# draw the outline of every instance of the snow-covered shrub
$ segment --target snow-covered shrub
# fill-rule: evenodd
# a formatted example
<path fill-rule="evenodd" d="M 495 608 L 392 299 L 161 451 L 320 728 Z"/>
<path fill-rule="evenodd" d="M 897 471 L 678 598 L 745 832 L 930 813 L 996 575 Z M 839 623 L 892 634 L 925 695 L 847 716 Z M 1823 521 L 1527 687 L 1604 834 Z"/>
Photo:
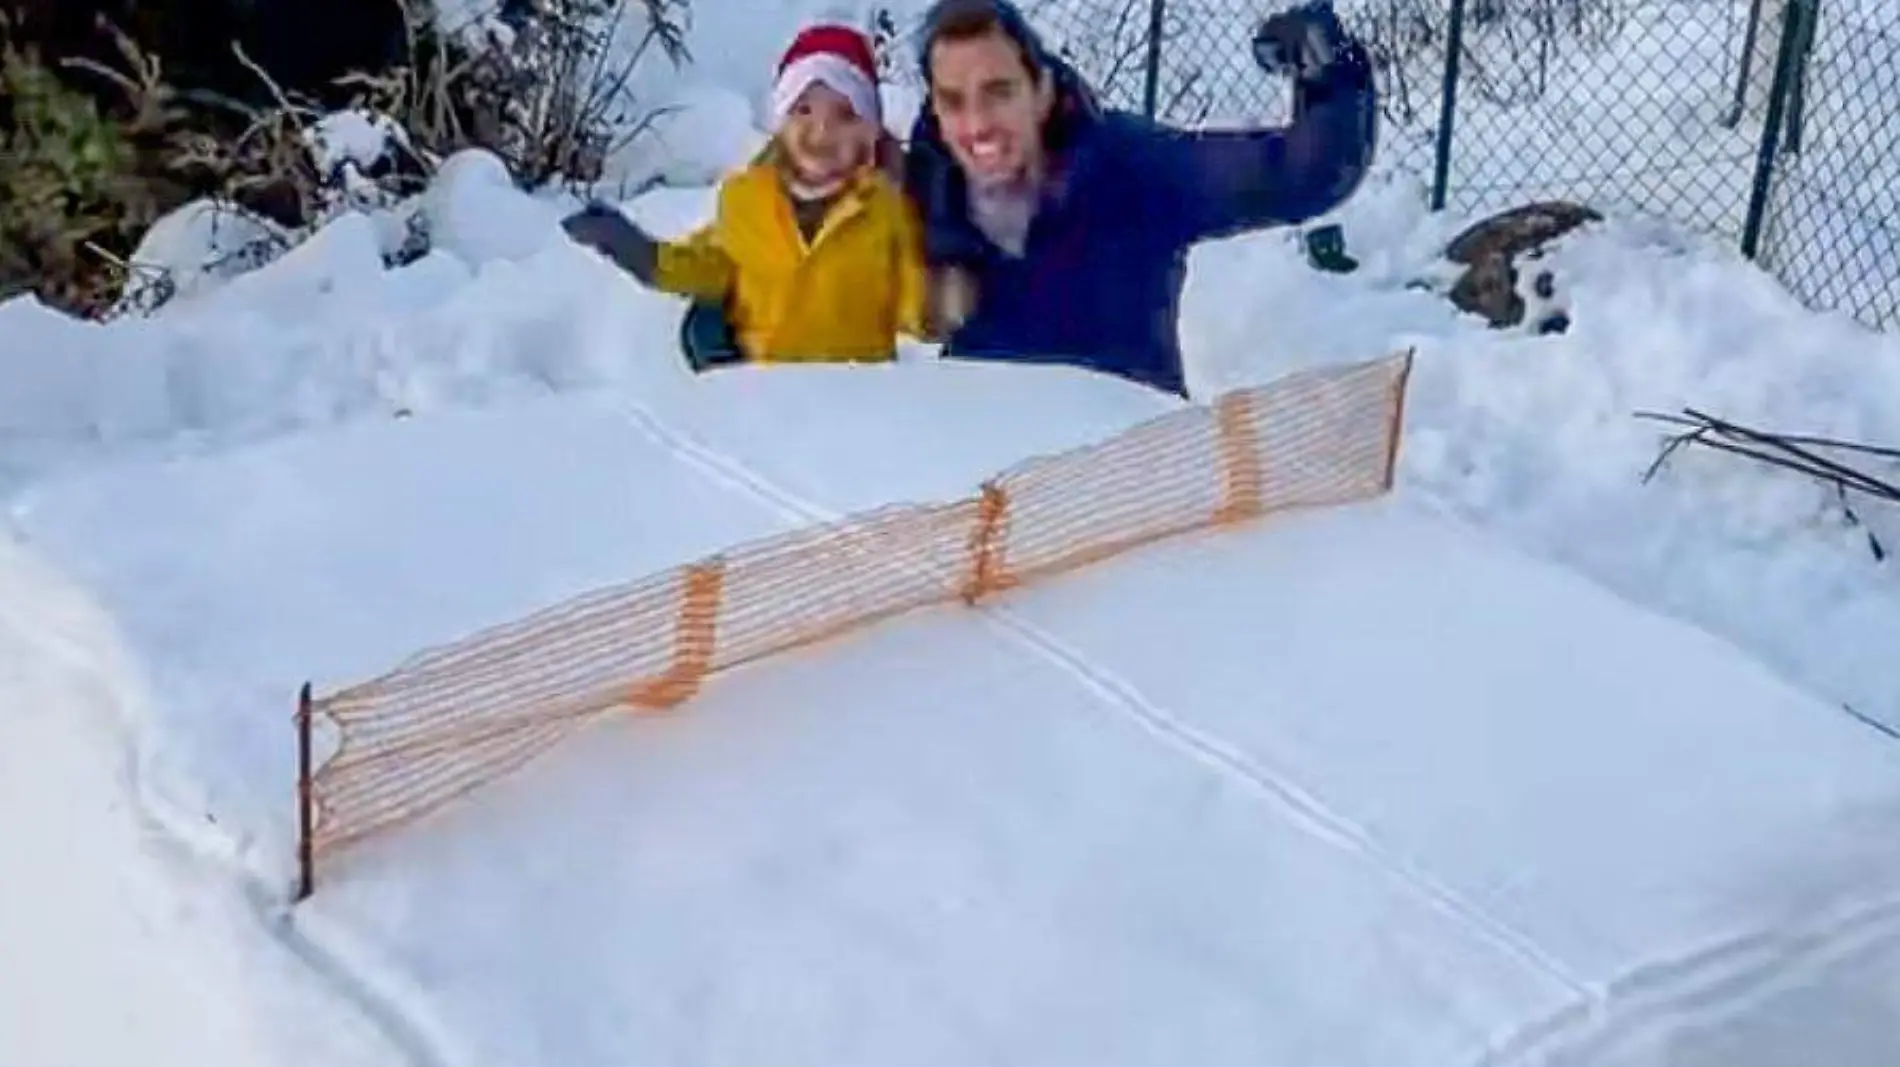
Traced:
<path fill-rule="evenodd" d="M 446 159 L 472 150 L 499 161 L 510 183 L 533 188 L 560 179 L 595 182 L 609 157 L 647 130 L 663 112 L 641 109 L 627 87 L 635 69 L 656 45 L 675 64 L 683 59 L 686 0 L 523 0 L 449 26 L 429 0 L 399 1 L 407 28 L 407 51 L 387 70 L 353 72 L 336 81 L 348 103 L 326 109 L 309 93 L 285 87 L 235 45 L 234 53 L 273 103 L 257 108 L 226 100 L 225 109 L 242 116 L 242 124 L 187 123 L 166 131 L 158 166 L 188 192 L 146 211 L 118 246 L 123 250 L 153 218 L 170 211 L 171 228 L 141 244 L 129 260 L 115 260 L 120 292 L 87 312 L 151 313 L 172 300 L 270 262 L 348 213 L 366 216 L 379 236 L 385 267 L 410 263 L 431 249 L 433 213 L 422 196 Z M 171 98 L 153 63 L 151 95 Z M 139 80 L 109 71 L 133 99 Z M 214 233 L 250 235 L 235 248 Z M 213 219 L 235 220 L 234 226 L 212 227 Z"/>
<path fill-rule="evenodd" d="M 656 46 L 675 65 L 687 58 L 685 39 L 688 0 L 525 0 L 506 15 L 492 11 L 443 26 L 425 0 L 401 0 L 410 26 L 410 58 L 390 71 L 350 79 L 363 90 L 360 102 L 365 109 L 391 118 L 406 133 L 409 149 L 432 165 L 465 148 L 480 148 L 501 157 L 518 183 L 531 189 L 562 178 L 585 182 L 597 180 L 609 155 L 648 129 L 657 109 L 642 108 L 629 89 L 634 72 Z"/>
<path fill-rule="evenodd" d="M 151 313 L 178 298 L 188 298 L 277 259 L 292 246 L 292 238 L 282 227 L 229 201 L 202 199 L 192 201 L 160 217 L 146 232 L 128 259 L 129 275 L 118 300 L 106 317 Z"/>
<path fill-rule="evenodd" d="M 116 257 L 159 212 L 157 191 L 141 178 L 140 139 L 163 133 L 174 114 L 155 65 L 140 64 L 141 80 L 125 82 L 140 93 L 139 104 L 124 120 L 107 115 L 92 98 L 65 83 L 33 44 L 14 38 L 11 21 L 0 12 L 0 298 L 30 290 L 50 306 L 79 315 L 94 314 L 110 304 L 124 277 L 124 264 Z"/>
<path fill-rule="evenodd" d="M 258 109 L 221 96 L 213 107 L 173 85 L 161 59 L 103 18 L 98 25 L 115 43 L 117 62 L 70 56 L 56 63 L 42 59 L 30 35 L 13 38 L 10 23 L 0 19 L 0 292 L 31 290 L 50 306 L 86 318 L 156 310 L 178 295 L 271 261 L 336 212 L 367 206 L 365 188 L 359 172 L 338 168 L 320 137 L 323 125 L 315 108 L 297 103 L 234 44 L 235 60 L 251 66 L 278 104 Z"/>

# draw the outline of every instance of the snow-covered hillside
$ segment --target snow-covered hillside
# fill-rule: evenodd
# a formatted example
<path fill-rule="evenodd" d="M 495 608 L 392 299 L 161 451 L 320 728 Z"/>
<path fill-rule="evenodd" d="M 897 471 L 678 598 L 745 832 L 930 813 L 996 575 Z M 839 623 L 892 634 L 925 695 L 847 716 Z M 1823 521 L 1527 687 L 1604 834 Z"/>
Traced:
<path fill-rule="evenodd" d="M 1676 232 L 1617 219 L 1566 240 L 1554 256 L 1573 327 L 1561 336 L 1490 330 L 1415 285 L 1463 219 L 1427 215 L 1418 178 L 1388 170 L 1341 215 L 1358 273 L 1313 272 L 1288 233 L 1233 240 L 1196 251 L 1181 331 L 1198 397 L 1309 367 L 1416 349 L 1396 491 L 1379 502 L 1173 541 L 970 608 L 926 611 L 732 675 L 674 714 L 600 722 L 521 773 L 325 863 L 315 898 L 287 911 L 295 824 L 292 701 L 299 685 L 359 681 L 422 647 L 760 535 L 888 502 L 945 500 L 1020 459 L 1094 442 L 1179 405 L 1129 384 L 1065 370 L 942 363 L 918 346 L 896 367 L 740 369 L 693 379 L 673 350 L 679 302 L 645 292 L 559 236 L 560 199 L 519 195 L 473 154 L 455 159 L 423 200 L 437 243 L 418 263 L 384 270 L 385 230 L 349 215 L 265 270 L 199 287 L 151 318 L 85 326 L 19 300 L 0 308 L 0 841 L 0 1063 L 319 1063 L 346 1067 L 734 1063 L 1332 1064 L 1389 1067 L 1885 1067 L 1900 997 L 1900 745 L 1873 724 L 1900 725 L 1900 582 L 1867 537 L 1900 547 L 1900 511 L 1858 500 L 1855 526 L 1828 489 L 1735 457 L 1689 449 L 1644 483 L 1662 438 L 1636 411 L 1694 407 L 1772 430 L 1900 444 L 1900 341 L 1803 309 L 1751 265 Z M 747 48 L 776 48 L 771 19 L 701 11 L 704 127 L 676 121 L 668 164 L 685 173 L 746 154 Z M 649 193 L 628 209 L 663 233 L 704 217 L 706 188 Z"/>

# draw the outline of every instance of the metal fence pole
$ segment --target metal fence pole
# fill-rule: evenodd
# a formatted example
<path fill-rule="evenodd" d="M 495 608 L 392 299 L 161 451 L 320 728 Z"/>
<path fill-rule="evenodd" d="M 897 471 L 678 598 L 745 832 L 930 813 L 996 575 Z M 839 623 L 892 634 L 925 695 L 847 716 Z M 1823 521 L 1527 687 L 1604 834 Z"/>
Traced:
<path fill-rule="evenodd" d="M 297 795 L 299 822 L 299 834 L 297 850 L 299 875 L 297 887 L 293 902 L 300 902 L 312 895 L 314 888 L 313 823 L 312 744 L 311 740 L 312 716 L 312 685 L 307 681 L 300 689 L 296 716 L 298 767 Z"/>
<path fill-rule="evenodd" d="M 1800 59 L 1804 26 L 1812 16 L 1813 0 L 1790 0 L 1785 13 L 1782 37 L 1780 44 L 1741 241 L 1741 254 L 1752 260 L 1758 257 L 1767 208 L 1780 146 L 1789 93 Z"/>
<path fill-rule="evenodd" d="M 1447 40 L 1447 55 L 1444 69 L 1440 113 L 1436 138 L 1431 205 L 1433 211 L 1444 210 L 1447 198 L 1450 160 L 1456 111 L 1456 99 L 1461 61 L 1465 0 L 1451 0 Z"/>
<path fill-rule="evenodd" d="M 1810 9 L 1803 20 L 1796 47 L 1796 59 L 1790 75 L 1788 88 L 1789 106 L 1785 139 L 1782 147 L 1785 152 L 1798 153 L 1802 150 L 1805 129 L 1808 71 L 1808 63 L 1811 56 L 1819 18 L 1819 0 L 1806 0 L 1805 5 Z"/>
<path fill-rule="evenodd" d="M 1151 120 L 1156 118 L 1158 103 L 1158 85 L 1166 0 L 1151 0 L 1145 67 L 1144 98 L 1144 114 Z"/>
<path fill-rule="evenodd" d="M 1744 37 L 1743 48 L 1735 89 L 1735 95 L 1729 111 L 1719 122 L 1724 126 L 1733 127 L 1739 124 L 1745 112 L 1748 83 L 1753 73 L 1753 62 L 1757 44 L 1761 20 L 1764 16 L 1763 0 L 1752 0 Z"/>

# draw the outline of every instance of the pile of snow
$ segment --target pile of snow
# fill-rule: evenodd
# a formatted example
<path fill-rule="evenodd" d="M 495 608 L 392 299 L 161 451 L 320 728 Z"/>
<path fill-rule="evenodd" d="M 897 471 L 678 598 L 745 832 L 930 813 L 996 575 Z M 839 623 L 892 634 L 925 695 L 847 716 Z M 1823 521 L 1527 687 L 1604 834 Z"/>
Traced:
<path fill-rule="evenodd" d="M 24 298 L 0 306 L 0 457 L 0 490 L 94 456 L 131 449 L 172 454 L 219 448 L 362 415 L 416 414 L 446 405 L 604 385 L 659 389 L 687 373 L 673 352 L 679 301 L 643 290 L 603 259 L 566 241 L 557 225 L 564 205 L 515 191 L 492 154 L 469 152 L 452 157 L 423 199 L 435 240 L 434 250 L 409 267 L 385 269 L 379 231 L 369 215 L 346 213 L 271 264 L 169 305 L 154 317 L 104 326 L 70 319 Z M 662 232 L 678 232 L 697 220 L 677 214 L 704 210 L 708 199 L 698 194 L 657 199 L 672 215 L 643 207 L 638 217 Z"/>
<path fill-rule="evenodd" d="M 1413 283 L 1441 274 L 1440 250 L 1468 219 L 1429 215 L 1417 181 L 1387 174 L 1338 215 L 1359 273 L 1327 275 L 1306 267 L 1293 234 L 1266 234 L 1204 246 L 1194 253 L 1181 330 L 1193 388 L 1202 396 L 1305 366 L 1406 346 L 1418 351 L 1402 459 L 1402 479 L 1530 549 L 1576 567 L 1640 603 L 1680 615 L 1735 641 L 1815 692 L 1900 728 L 1900 685 L 1878 634 L 1900 631 L 1900 573 L 1869 551 L 1870 529 L 1891 550 L 1900 549 L 1900 507 L 1859 497 L 1850 500 L 1863 526 L 1845 521 L 1836 490 L 1797 474 L 1697 448 L 1679 452 L 1650 482 L 1643 481 L 1670 429 L 1636 415 L 1694 408 L 1756 428 L 1900 447 L 1900 337 L 1869 331 L 1843 315 L 1809 313 L 1763 272 L 1726 249 L 1639 221 L 1613 219 L 1560 240 L 1543 262 L 1559 279 L 1573 326 L 1559 336 L 1490 328 Z M 1855 461 L 1896 482 L 1900 465 Z"/>
<path fill-rule="evenodd" d="M 213 199 L 191 201 L 156 220 L 146 231 L 128 260 L 135 272 L 120 306 L 125 313 L 149 312 L 174 300 L 186 301 L 270 262 L 294 243 L 291 234 L 271 221 L 231 203 Z"/>
<path fill-rule="evenodd" d="M 424 211 L 428 220 L 433 250 L 456 257 L 466 265 L 477 268 L 496 261 L 526 261 L 547 250 L 563 248 L 566 240 L 560 228 L 560 205 L 519 193 L 504 162 L 492 153 L 470 148 L 447 159 L 424 197 Z"/>

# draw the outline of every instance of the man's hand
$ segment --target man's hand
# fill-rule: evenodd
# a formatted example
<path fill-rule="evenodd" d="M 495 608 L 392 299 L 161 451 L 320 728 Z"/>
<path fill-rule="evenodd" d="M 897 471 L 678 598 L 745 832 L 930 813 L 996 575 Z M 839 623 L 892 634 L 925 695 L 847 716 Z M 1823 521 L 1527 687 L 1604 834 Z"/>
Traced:
<path fill-rule="evenodd" d="M 1347 47 L 1349 38 L 1328 0 L 1312 1 L 1277 13 L 1264 19 L 1253 37 L 1252 47 L 1255 60 L 1262 70 L 1272 75 L 1287 75 L 1303 82 L 1314 82 L 1323 78 Z"/>
<path fill-rule="evenodd" d="M 979 290 L 974 278 L 964 267 L 946 266 L 933 269 L 930 273 L 929 318 L 932 332 L 944 338 L 954 332 L 974 312 Z"/>

